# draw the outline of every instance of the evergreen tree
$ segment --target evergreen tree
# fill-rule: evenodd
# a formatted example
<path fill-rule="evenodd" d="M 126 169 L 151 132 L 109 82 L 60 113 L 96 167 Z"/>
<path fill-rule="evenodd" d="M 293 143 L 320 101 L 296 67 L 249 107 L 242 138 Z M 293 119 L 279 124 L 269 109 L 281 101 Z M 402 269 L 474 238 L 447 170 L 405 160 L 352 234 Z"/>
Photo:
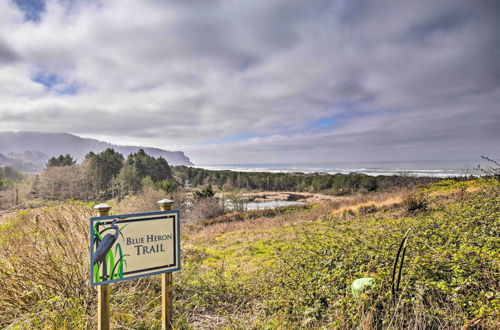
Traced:
<path fill-rule="evenodd" d="M 46 165 L 46 168 L 54 167 L 69 166 L 76 164 L 76 160 L 74 160 L 72 156 L 68 154 L 63 155 L 61 154 L 60 156 L 56 157 L 51 157 L 48 161 Z"/>
<path fill-rule="evenodd" d="M 174 192 L 178 189 L 179 185 L 174 181 L 167 180 L 164 180 L 157 182 L 155 186 L 158 189 L 163 191 L 167 194 L 170 194 Z"/>
<path fill-rule="evenodd" d="M 155 183 L 164 180 L 172 179 L 171 169 L 167 161 L 163 157 L 155 158 L 147 155 L 143 149 L 140 149 L 139 151 L 130 155 L 127 159 L 127 164 L 135 167 L 137 171 L 137 174 L 141 179 L 147 176 L 151 177 L 152 181 Z"/>
<path fill-rule="evenodd" d="M 215 196 L 215 194 L 211 185 L 210 184 L 205 186 L 204 185 L 201 190 L 193 192 L 195 198 L 199 199 L 210 198 Z"/>
<path fill-rule="evenodd" d="M 96 196 L 102 193 L 107 194 L 111 185 L 112 179 L 118 175 L 123 166 L 124 158 L 120 153 L 116 152 L 111 148 L 109 148 L 98 154 L 91 152 L 86 155 L 85 161 L 87 164 L 87 176 L 93 187 L 94 192 Z"/>
<path fill-rule="evenodd" d="M 130 193 L 135 193 L 141 190 L 141 180 L 138 174 L 137 169 L 134 165 L 129 164 L 125 164 L 120 171 L 118 175 L 115 180 L 115 185 L 117 189 L 120 196 L 123 196 Z"/>

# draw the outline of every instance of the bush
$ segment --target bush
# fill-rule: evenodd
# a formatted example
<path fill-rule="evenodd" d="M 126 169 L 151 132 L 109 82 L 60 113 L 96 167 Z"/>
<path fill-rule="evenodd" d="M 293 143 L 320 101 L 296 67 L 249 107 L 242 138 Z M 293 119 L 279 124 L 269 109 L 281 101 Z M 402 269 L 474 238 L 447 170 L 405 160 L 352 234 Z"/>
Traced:
<path fill-rule="evenodd" d="M 156 183 L 155 186 L 157 189 L 162 190 L 165 194 L 169 194 L 173 193 L 178 190 L 179 186 L 175 181 L 167 180 L 163 180 L 161 181 Z"/>
<path fill-rule="evenodd" d="M 192 205 L 188 213 L 187 218 L 187 222 L 197 222 L 213 218 L 220 216 L 224 214 L 224 206 L 221 200 L 211 197 L 213 198 L 203 198 L 194 200 Z"/>
<path fill-rule="evenodd" d="M 128 196 L 121 200 L 113 209 L 116 214 L 123 213 L 139 213 L 146 212 L 159 211 L 160 209 L 157 203 L 158 201 L 167 198 L 164 192 L 155 189 L 151 187 L 148 187 L 143 189 L 140 193 L 133 195 Z"/>
<path fill-rule="evenodd" d="M 429 200 L 427 196 L 423 193 L 421 192 L 415 192 L 417 193 L 412 193 L 408 195 L 403 199 L 402 204 L 403 207 L 406 212 L 406 213 L 411 214 L 419 212 L 422 212 L 427 210 L 429 206 Z"/>
<path fill-rule="evenodd" d="M 369 204 L 365 205 L 361 205 L 358 209 L 359 214 L 362 215 L 366 215 L 376 213 L 378 210 L 377 206 L 374 204 Z"/>
<path fill-rule="evenodd" d="M 203 187 L 200 190 L 196 191 L 193 192 L 194 197 L 198 199 L 210 198 L 215 196 L 215 194 L 211 185 L 207 185 Z"/>
<path fill-rule="evenodd" d="M 499 181 L 500 181 L 500 163 L 497 161 L 492 159 L 485 156 L 481 156 L 484 160 L 488 161 L 490 165 L 486 168 L 482 168 L 478 165 L 478 169 L 487 177 L 495 179 Z"/>
<path fill-rule="evenodd" d="M 39 177 L 38 189 L 40 196 L 46 199 L 52 200 L 75 199 L 86 200 L 90 199 L 93 194 L 90 189 L 89 182 L 85 174 L 85 170 L 84 166 L 78 165 L 73 165 L 69 166 L 49 166 Z"/>
<path fill-rule="evenodd" d="M 200 222 L 202 226 L 207 226 L 219 223 L 228 223 L 232 222 L 250 220 L 264 217 L 271 218 L 287 214 L 290 214 L 300 212 L 308 212 L 312 209 L 318 205 L 316 204 L 301 204 L 297 205 L 293 205 L 280 207 L 272 209 L 256 210 L 249 211 L 243 212 L 234 212 L 211 218 L 205 221 Z"/>

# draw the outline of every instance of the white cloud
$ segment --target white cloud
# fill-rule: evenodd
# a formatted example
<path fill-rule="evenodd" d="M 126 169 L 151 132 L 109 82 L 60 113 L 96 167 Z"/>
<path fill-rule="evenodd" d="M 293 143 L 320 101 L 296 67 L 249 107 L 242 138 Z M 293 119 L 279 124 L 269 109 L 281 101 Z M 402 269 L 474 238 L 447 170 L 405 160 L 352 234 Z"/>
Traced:
<path fill-rule="evenodd" d="M 471 157 L 482 147 L 489 153 L 500 153 L 491 141 L 498 141 L 500 74 L 498 64 L 500 31 L 493 0 L 474 3 L 466 1 L 324 1 L 305 2 L 298 0 L 256 1 L 83 1 L 61 2 L 53 0 L 48 2 L 39 22 L 24 21 L 22 13 L 12 3 L 0 1 L 0 130 L 25 130 L 64 131 L 101 138 L 117 143 L 131 143 L 186 149 L 196 161 L 222 163 L 249 162 L 257 157 L 271 161 L 326 160 L 341 157 L 360 159 L 442 157 L 446 158 Z M 63 85 L 51 89 L 33 81 L 33 73 L 42 71 L 62 78 Z M 231 140 L 250 136 L 246 141 L 206 145 L 208 141 Z M 313 123 L 328 117 L 334 124 L 324 128 Z M 62 95 L 67 86 L 77 88 L 77 95 Z"/>

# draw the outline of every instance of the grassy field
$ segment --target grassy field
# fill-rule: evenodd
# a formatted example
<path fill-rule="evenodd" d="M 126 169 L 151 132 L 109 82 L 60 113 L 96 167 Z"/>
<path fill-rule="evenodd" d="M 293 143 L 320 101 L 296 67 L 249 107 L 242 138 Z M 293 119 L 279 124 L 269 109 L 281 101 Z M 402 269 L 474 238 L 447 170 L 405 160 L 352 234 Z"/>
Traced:
<path fill-rule="evenodd" d="M 406 193 L 362 195 L 342 203 L 313 204 L 307 207 L 290 207 L 275 211 L 264 211 L 221 217 L 196 224 L 184 225 L 182 232 L 182 252 L 183 270 L 174 274 L 174 316 L 176 328 L 233 328 L 238 329 L 341 328 L 448 329 L 467 328 L 492 329 L 500 326 L 500 185 L 498 181 L 477 180 L 468 182 L 443 181 Z M 0 328 L 96 328 L 96 290 L 88 286 L 88 218 L 93 215 L 92 204 L 69 202 L 44 208 L 19 212 L 0 228 Z M 152 329 L 160 327 L 160 281 L 158 276 L 112 284 L 112 322 L 115 329 Z M 406 231 L 411 228 L 399 292 L 391 294 L 391 274 L 397 250 Z M 355 298 L 348 289 L 353 279 L 372 276 L 377 283 Z M 127 212 L 126 203 L 115 207 L 116 211 Z"/>

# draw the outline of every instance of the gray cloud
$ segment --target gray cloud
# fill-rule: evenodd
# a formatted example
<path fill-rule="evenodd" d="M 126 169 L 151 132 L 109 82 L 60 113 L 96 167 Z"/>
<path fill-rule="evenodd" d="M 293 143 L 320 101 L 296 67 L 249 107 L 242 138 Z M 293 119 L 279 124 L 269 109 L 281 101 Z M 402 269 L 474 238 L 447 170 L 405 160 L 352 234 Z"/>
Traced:
<path fill-rule="evenodd" d="M 16 52 L 5 44 L 0 38 L 0 63 L 4 65 L 20 60 L 20 58 Z"/>
<path fill-rule="evenodd" d="M 205 163 L 270 162 L 404 159 L 446 159 L 476 157 L 482 153 L 499 157 L 500 119 L 500 23 L 496 16 L 500 9 L 497 1 L 344 1 L 311 1 L 289 0 L 261 1 L 116 1 L 103 2 L 75 1 L 70 2 L 48 1 L 38 22 L 25 21 L 23 14 L 14 6 L 0 5 L 0 61 L 5 67 L 0 69 L 0 129 L 64 131 L 103 138 L 118 143 L 123 142 L 186 149 L 195 161 Z M 31 80 L 33 72 L 54 73 L 79 87 L 77 95 L 57 95 Z"/>

